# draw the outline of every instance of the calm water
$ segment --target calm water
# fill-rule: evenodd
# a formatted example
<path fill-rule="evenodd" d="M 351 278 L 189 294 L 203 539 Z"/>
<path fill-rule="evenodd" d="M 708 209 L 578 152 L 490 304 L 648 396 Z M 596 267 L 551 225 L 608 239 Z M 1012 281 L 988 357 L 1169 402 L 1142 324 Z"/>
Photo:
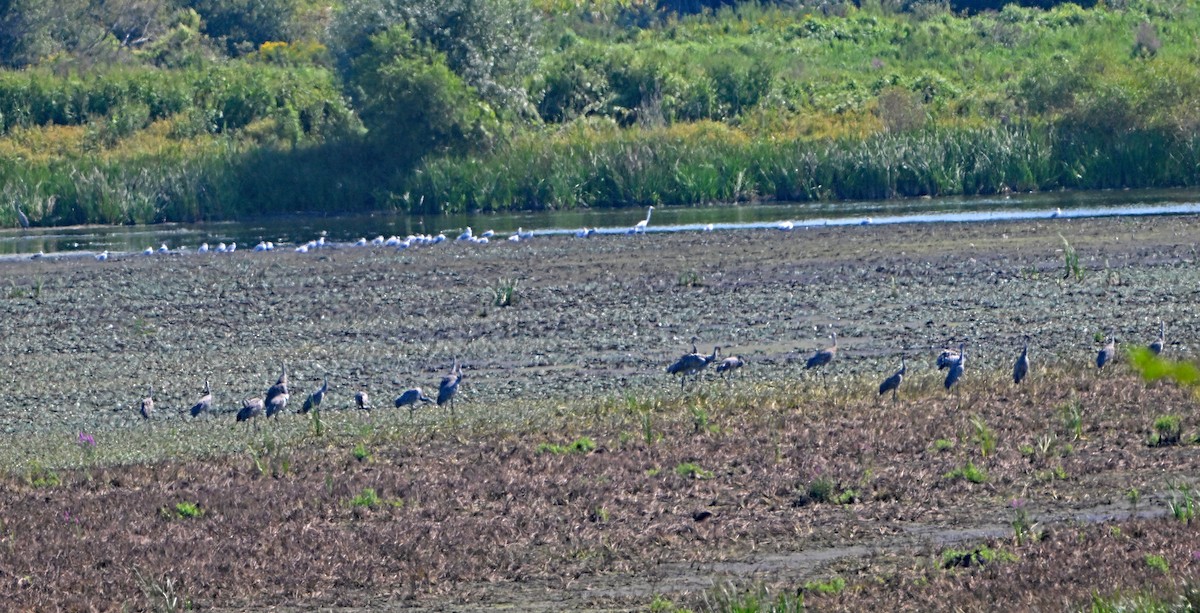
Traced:
<path fill-rule="evenodd" d="M 445 233 L 451 240 L 470 225 L 477 234 L 493 229 L 501 240 L 520 228 L 540 234 L 574 234 L 581 228 L 593 228 L 600 234 L 624 233 L 645 216 L 645 209 L 595 209 L 582 211 L 460 215 L 413 215 L 385 214 L 324 217 L 280 217 L 243 222 L 141 226 L 98 226 L 0 231 L 0 255 L 15 256 L 39 253 L 63 255 L 96 253 L 106 250 L 117 253 L 139 252 L 148 247 L 195 250 L 200 244 L 238 243 L 240 249 L 248 249 L 262 241 L 272 241 L 279 248 L 295 247 L 326 233 L 327 241 L 343 244 L 366 238 Z M 702 231 L 708 229 L 723 231 L 778 227 L 788 221 L 796 228 L 826 225 L 961 222 L 1039 218 L 1187 214 L 1200 214 L 1200 191 L 1159 190 L 1145 191 L 1071 192 L 991 197 L 793 204 L 721 205 L 702 207 L 656 207 L 647 231 L 652 232 Z"/>

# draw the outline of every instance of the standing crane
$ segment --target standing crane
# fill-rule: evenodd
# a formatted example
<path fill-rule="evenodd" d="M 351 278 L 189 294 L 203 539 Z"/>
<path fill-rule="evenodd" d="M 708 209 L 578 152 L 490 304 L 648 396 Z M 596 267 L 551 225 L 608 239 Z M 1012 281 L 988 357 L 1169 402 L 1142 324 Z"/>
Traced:
<path fill-rule="evenodd" d="M 243 400 L 243 405 L 237 414 L 236 419 L 237 423 L 250 420 L 257 432 L 258 426 L 257 418 L 264 413 L 264 402 L 262 398 L 249 398 Z"/>
<path fill-rule="evenodd" d="M 957 383 L 963 374 L 965 367 L 965 343 L 960 343 L 958 354 L 958 358 L 950 367 L 944 382 L 944 386 L 948 390 Z"/>
<path fill-rule="evenodd" d="M 898 390 L 906 373 L 906 365 L 905 356 L 902 354 L 902 365 L 900 369 L 881 383 L 879 387 L 879 395 L 881 396 L 890 391 L 893 393 L 893 402 L 898 401 Z"/>
<path fill-rule="evenodd" d="M 310 394 L 306 399 L 301 409 L 300 413 L 306 413 L 313 409 L 318 409 L 324 397 L 328 390 L 328 383 L 327 376 L 325 376 L 322 386 Z"/>
<path fill-rule="evenodd" d="M 1028 374 L 1030 365 L 1028 355 L 1029 342 L 1026 339 L 1021 353 L 1014 364 L 1013 371 L 1013 376 L 1014 384 L 1019 384 Z"/>
<path fill-rule="evenodd" d="M 1103 367 L 1114 359 L 1116 352 L 1116 340 L 1111 331 L 1106 344 L 1098 351 L 1096 358 L 1096 365 L 1098 369 Z"/>
<path fill-rule="evenodd" d="M 745 362 L 741 355 L 735 355 L 722 360 L 716 367 L 716 372 L 725 377 L 727 382 L 734 371 L 744 366 Z"/>
<path fill-rule="evenodd" d="M 715 346 L 713 350 L 712 354 L 706 356 L 694 351 L 693 353 L 684 355 L 667 368 L 667 372 L 672 375 L 677 374 L 681 374 L 681 391 L 684 387 L 686 377 L 690 375 L 697 379 L 700 372 L 716 359 L 720 351 L 720 346 Z M 694 342 L 693 349 L 695 349 Z"/>
<path fill-rule="evenodd" d="M 450 374 L 442 378 L 439 384 L 439 389 L 436 401 L 437 406 L 441 406 L 449 402 L 452 414 L 454 414 L 454 397 L 463 378 L 461 366 L 456 357 Z"/>
<path fill-rule="evenodd" d="M 195 418 L 210 411 L 213 399 L 208 379 L 206 377 L 202 395 L 196 404 L 191 407 L 190 412 L 191 416 Z"/>
<path fill-rule="evenodd" d="M 148 395 L 140 401 L 140 414 L 144 419 L 149 420 L 154 412 L 153 387 L 151 384 L 149 387 Z"/>
<path fill-rule="evenodd" d="M 1159 356 L 1164 348 L 1165 340 L 1165 322 L 1160 321 L 1160 325 L 1158 337 L 1148 345 L 1149 350 Z"/>
<path fill-rule="evenodd" d="M 836 333 L 831 333 L 830 337 L 832 341 L 831 346 L 816 352 L 806 361 L 805 368 L 807 370 L 825 366 L 830 363 L 835 359 L 838 350 Z M 825 380 L 825 369 L 821 368 L 821 373 L 823 384 Z"/>
<path fill-rule="evenodd" d="M 372 408 L 369 401 L 369 396 L 367 392 L 361 390 L 355 393 L 355 402 L 358 409 L 365 410 L 369 412 Z"/>
<path fill-rule="evenodd" d="M 288 380 L 286 366 L 286 362 L 282 366 L 282 372 L 276 383 L 267 390 L 265 397 L 265 415 L 269 418 L 278 415 L 286 406 L 290 396 L 287 384 Z"/>

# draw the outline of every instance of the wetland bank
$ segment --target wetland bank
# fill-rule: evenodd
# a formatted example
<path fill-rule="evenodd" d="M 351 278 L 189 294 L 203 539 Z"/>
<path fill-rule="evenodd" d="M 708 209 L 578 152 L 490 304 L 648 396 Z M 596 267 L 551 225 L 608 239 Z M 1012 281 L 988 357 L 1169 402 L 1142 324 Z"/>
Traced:
<path fill-rule="evenodd" d="M 371 249 L 7 262 L 0 265 L 5 307 L 0 504 L 0 599 L 14 609 L 474 609 L 493 606 L 527 610 L 727 609 L 750 601 L 821 608 L 990 609 L 998 602 L 1047 609 L 1195 598 L 1200 548 L 1187 512 L 1200 462 L 1194 394 L 1168 382 L 1143 383 L 1122 354 L 1113 368 L 1095 372 L 1096 334 L 1115 333 L 1119 347 L 1147 344 L 1166 321 L 1166 356 L 1191 360 L 1200 331 L 1195 216 L 825 228 L 573 238 L 407 250 Z M 290 368 L 293 408 L 328 375 L 331 389 L 319 418 L 291 413 L 247 431 L 230 412 L 274 382 L 282 362 Z M 709 375 L 683 392 L 664 367 L 690 348 L 691 337 L 749 362 L 728 383 Z M 457 357 L 466 371 L 454 419 L 442 408 L 389 411 L 390 399 L 409 386 L 435 387 Z M 946 393 L 933 361 L 939 349 L 965 341 L 970 359 L 958 393 Z M 833 330 L 841 348 L 824 381 L 802 367 Z M 898 368 L 902 354 L 910 367 L 896 404 L 875 394 L 879 382 Z M 196 421 L 183 417 L 207 379 L 211 381 L 218 413 Z M 1006 377 L 1027 335 L 1034 371 L 1020 388 Z M 350 408 L 359 389 L 380 400 L 370 416 Z M 153 384 L 157 414 L 142 421 L 136 404 Z M 1064 246 L 1076 252 L 1083 275 L 1064 279 Z M 1151 445 L 1153 438 L 1177 416 L 1178 443 Z M 497 307 L 496 291 L 513 288 L 513 304 Z"/>

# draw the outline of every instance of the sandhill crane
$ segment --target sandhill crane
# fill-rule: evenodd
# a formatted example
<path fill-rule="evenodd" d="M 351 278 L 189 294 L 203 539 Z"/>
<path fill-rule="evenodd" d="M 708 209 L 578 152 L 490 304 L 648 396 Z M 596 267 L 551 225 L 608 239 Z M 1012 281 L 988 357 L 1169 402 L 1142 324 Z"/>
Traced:
<path fill-rule="evenodd" d="M 395 407 L 400 408 L 408 405 L 410 409 L 410 419 L 412 418 L 417 407 L 417 402 L 431 403 L 435 401 L 431 398 L 427 397 L 419 387 L 407 389 L 394 400 Z"/>
<path fill-rule="evenodd" d="M 950 367 L 944 382 L 945 388 L 948 390 L 957 383 L 963 374 L 965 366 L 965 343 L 960 343 L 958 351 L 958 358 Z"/>
<path fill-rule="evenodd" d="M 906 372 L 906 365 L 905 356 L 902 355 L 902 365 L 900 369 L 881 383 L 879 387 L 879 395 L 881 396 L 889 391 L 892 392 L 894 402 L 898 400 L 898 389 Z"/>
<path fill-rule="evenodd" d="M 283 411 L 290 397 L 290 395 L 287 384 L 287 379 L 286 362 L 282 366 L 282 372 L 276 383 L 267 390 L 265 397 L 265 414 L 268 418 L 276 415 Z"/>
<path fill-rule="evenodd" d="M 369 412 L 372 408 L 369 401 L 369 396 L 367 392 L 361 390 L 356 393 L 354 398 L 357 408 L 361 410 L 365 410 Z"/>
<path fill-rule="evenodd" d="M 306 413 L 315 408 L 319 410 L 319 407 L 324 397 L 328 390 L 328 386 L 327 375 L 323 381 L 323 385 L 310 394 L 305 401 L 300 412 L 302 413 Z"/>
<path fill-rule="evenodd" d="M 1106 344 L 1098 351 L 1096 359 L 1096 365 L 1098 369 L 1103 367 L 1108 363 L 1112 361 L 1115 356 L 1116 350 L 1116 340 L 1111 331 Z"/>
<path fill-rule="evenodd" d="M 732 373 L 746 364 L 744 360 L 739 354 L 723 359 L 716 367 L 716 372 L 726 377 L 727 382 Z"/>
<path fill-rule="evenodd" d="M 1158 337 L 1148 346 L 1149 350 L 1156 355 L 1160 355 L 1164 347 L 1165 341 L 1165 322 L 1160 321 L 1160 327 Z"/>
<path fill-rule="evenodd" d="M 951 367 L 960 359 L 960 352 L 953 349 L 948 348 L 943 350 L 938 356 L 936 362 L 938 369 L 941 370 Z"/>
<path fill-rule="evenodd" d="M 1027 376 L 1029 369 L 1029 362 L 1028 353 L 1029 343 L 1026 339 L 1021 353 L 1014 364 L 1013 371 L 1013 376 L 1014 384 L 1020 384 L 1023 379 Z"/>
<path fill-rule="evenodd" d="M 211 411 L 212 397 L 209 381 L 206 377 L 202 395 L 196 404 L 191 407 L 190 413 L 193 418 L 197 417 L 203 413 Z"/>
<path fill-rule="evenodd" d="M 439 390 L 436 403 L 439 407 L 449 401 L 452 414 L 454 413 L 454 397 L 463 378 L 463 374 L 458 359 L 456 358 L 450 374 L 442 378 L 439 384 Z"/>
<path fill-rule="evenodd" d="M 140 414 L 145 419 L 150 419 L 154 411 L 153 386 L 150 384 L 148 395 L 140 401 Z"/>
<path fill-rule="evenodd" d="M 667 372 L 672 375 L 677 374 L 681 374 L 681 391 L 684 387 L 687 375 L 692 375 L 694 379 L 698 379 L 700 372 L 711 363 L 716 360 L 720 350 L 720 346 L 715 346 L 711 355 L 706 356 L 694 351 L 690 354 L 686 354 L 679 359 L 667 368 Z"/>
<path fill-rule="evenodd" d="M 805 368 L 807 370 L 818 367 L 822 367 L 833 361 L 837 354 L 837 340 L 836 333 L 831 333 L 830 337 L 832 342 L 831 346 L 819 351 L 814 354 L 806 361 Z M 822 381 L 825 382 L 825 369 L 821 368 Z"/>
<path fill-rule="evenodd" d="M 632 233 L 644 233 L 646 230 L 655 206 L 649 206 L 647 211 L 647 215 L 645 219 L 638 221 L 632 229 Z"/>
<path fill-rule="evenodd" d="M 241 422 L 249 420 L 253 423 L 256 432 L 258 428 L 257 418 L 264 413 L 264 401 L 260 398 L 249 398 L 243 400 L 243 405 L 237 414 L 236 421 Z"/>

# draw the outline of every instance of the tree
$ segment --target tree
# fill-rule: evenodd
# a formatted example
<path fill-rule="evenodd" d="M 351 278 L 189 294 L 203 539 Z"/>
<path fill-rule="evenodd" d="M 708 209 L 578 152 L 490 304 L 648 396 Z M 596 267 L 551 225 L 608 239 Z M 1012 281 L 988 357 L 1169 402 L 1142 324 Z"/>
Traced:
<path fill-rule="evenodd" d="M 386 149 L 399 165 L 411 164 L 430 152 L 454 151 L 487 146 L 496 127 L 494 113 L 461 78 L 449 69 L 443 54 L 415 40 L 404 26 L 396 26 L 370 37 L 370 48 L 356 60 L 353 71 L 356 77 L 352 85 L 363 122 L 367 126 L 369 142 Z"/>

